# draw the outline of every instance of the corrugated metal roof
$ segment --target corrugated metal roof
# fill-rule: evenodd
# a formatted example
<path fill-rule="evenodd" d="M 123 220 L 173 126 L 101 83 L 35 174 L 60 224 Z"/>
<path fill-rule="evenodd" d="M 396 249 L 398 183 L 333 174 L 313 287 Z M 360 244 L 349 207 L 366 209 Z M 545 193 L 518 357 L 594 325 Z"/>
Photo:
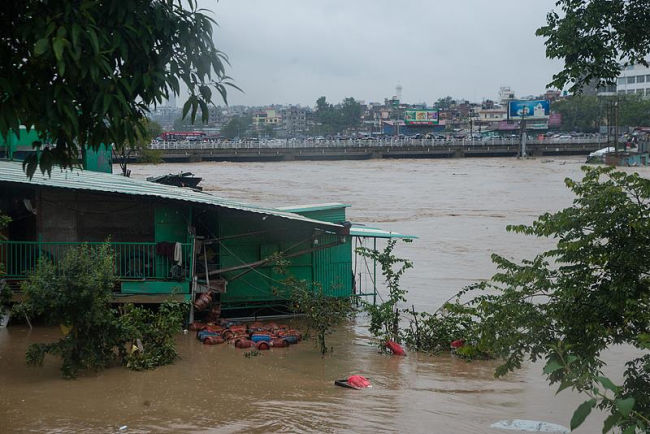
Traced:
<path fill-rule="evenodd" d="M 417 236 L 401 234 L 396 232 L 387 231 L 376 228 L 373 228 L 360 225 L 352 225 L 350 231 L 350 235 L 359 237 L 380 238 L 384 238 L 388 239 L 392 238 L 405 239 L 417 239 Z"/>
<path fill-rule="evenodd" d="M 334 228 L 342 228 L 338 225 L 311 219 L 289 212 L 272 208 L 267 208 L 244 203 L 211 195 L 207 193 L 130 178 L 119 175 L 79 170 L 63 171 L 57 168 L 53 169 L 50 177 L 37 171 L 31 180 L 27 178 L 23 171 L 21 162 L 0 161 L 0 182 L 36 186 L 108 193 L 125 194 L 136 196 L 154 197 L 164 199 L 219 207 L 236 210 L 255 213 L 311 223 L 316 225 Z"/>
<path fill-rule="evenodd" d="M 323 211 L 351 207 L 351 205 L 340 203 L 333 202 L 335 203 L 309 204 L 310 205 L 290 206 L 280 207 L 277 209 L 284 211 L 295 213 L 307 212 L 318 211 Z"/>

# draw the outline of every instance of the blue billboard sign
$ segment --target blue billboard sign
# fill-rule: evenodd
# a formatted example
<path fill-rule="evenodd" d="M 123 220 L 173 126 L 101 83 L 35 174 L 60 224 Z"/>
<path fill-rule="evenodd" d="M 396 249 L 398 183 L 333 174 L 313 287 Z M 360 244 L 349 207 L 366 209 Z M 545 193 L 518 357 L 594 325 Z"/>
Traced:
<path fill-rule="evenodd" d="M 550 115 L 550 101 L 546 100 L 530 100 L 526 101 L 522 100 L 514 100 L 508 102 L 508 118 L 513 120 L 518 119 L 548 119 Z"/>

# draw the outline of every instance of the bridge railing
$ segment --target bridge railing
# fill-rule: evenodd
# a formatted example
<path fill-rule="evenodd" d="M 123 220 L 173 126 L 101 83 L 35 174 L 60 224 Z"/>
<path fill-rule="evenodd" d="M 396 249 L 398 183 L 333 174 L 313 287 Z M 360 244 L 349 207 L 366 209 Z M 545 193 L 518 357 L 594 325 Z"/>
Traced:
<path fill-rule="evenodd" d="M 271 149 L 318 148 L 389 148 L 418 147 L 497 146 L 519 146 L 519 137 L 510 137 L 508 138 L 466 138 L 436 139 L 388 138 L 377 140 L 351 139 L 347 140 L 282 140 L 260 141 L 221 141 L 217 140 L 205 141 L 194 141 L 152 142 L 151 149 L 166 150 L 204 150 Z M 605 146 L 606 139 L 601 137 L 590 137 L 586 138 L 527 139 L 527 145 L 591 145 L 596 144 Z"/>

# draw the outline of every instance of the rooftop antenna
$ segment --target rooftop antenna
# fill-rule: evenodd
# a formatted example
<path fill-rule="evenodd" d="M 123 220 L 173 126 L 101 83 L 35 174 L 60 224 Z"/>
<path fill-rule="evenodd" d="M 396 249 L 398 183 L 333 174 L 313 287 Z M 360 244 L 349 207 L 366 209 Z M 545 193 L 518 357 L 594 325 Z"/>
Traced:
<path fill-rule="evenodd" d="M 401 101 L 402 97 L 402 93 L 403 87 L 398 83 L 399 84 L 395 87 L 396 95 L 397 100 Z"/>

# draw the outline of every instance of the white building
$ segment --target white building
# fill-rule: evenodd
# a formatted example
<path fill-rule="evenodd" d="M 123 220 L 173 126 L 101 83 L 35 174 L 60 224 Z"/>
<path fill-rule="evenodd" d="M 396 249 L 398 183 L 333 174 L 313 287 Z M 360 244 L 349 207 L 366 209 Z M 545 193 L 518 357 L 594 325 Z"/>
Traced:
<path fill-rule="evenodd" d="M 617 81 L 616 89 L 618 94 L 636 94 L 650 97 L 650 68 L 639 64 L 622 67 L 621 73 Z"/>
<path fill-rule="evenodd" d="M 511 90 L 512 89 L 508 86 L 502 86 L 504 87 L 500 87 L 499 94 L 499 104 L 503 107 L 507 107 L 509 101 L 514 100 L 515 98 L 515 92 Z"/>

